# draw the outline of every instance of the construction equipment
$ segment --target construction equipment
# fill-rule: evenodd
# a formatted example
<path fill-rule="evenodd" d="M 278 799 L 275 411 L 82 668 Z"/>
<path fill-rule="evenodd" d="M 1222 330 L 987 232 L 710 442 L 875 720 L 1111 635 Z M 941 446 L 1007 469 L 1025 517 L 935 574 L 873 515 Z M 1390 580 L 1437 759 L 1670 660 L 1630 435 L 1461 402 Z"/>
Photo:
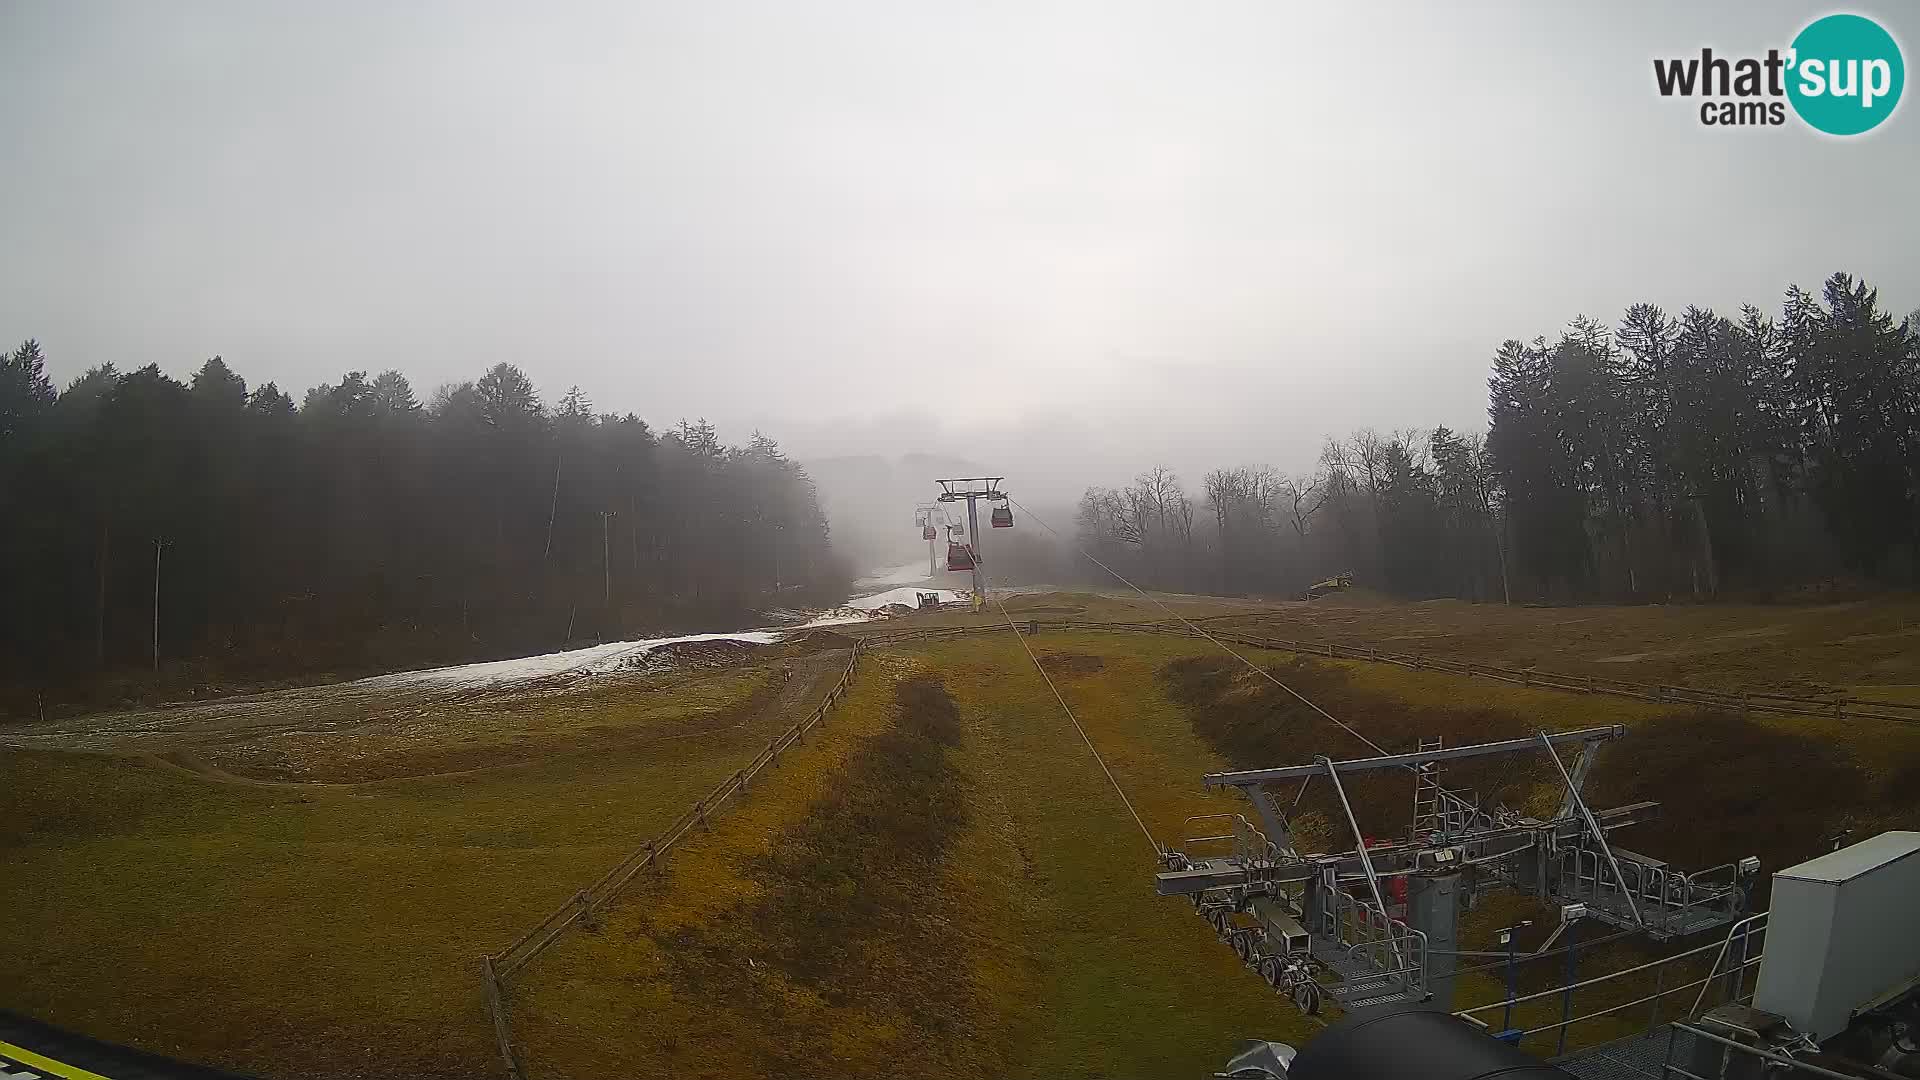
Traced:
<path fill-rule="evenodd" d="M 1336 592 L 1352 589 L 1354 576 L 1350 571 L 1315 583 L 1304 592 L 1302 599 L 1309 601 Z"/>

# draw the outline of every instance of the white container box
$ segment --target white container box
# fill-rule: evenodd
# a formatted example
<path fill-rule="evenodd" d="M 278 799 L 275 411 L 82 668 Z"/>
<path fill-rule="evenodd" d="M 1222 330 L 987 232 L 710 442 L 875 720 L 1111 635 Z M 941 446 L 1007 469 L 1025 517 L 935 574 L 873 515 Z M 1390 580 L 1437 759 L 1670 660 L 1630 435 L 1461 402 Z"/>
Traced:
<path fill-rule="evenodd" d="M 1920 980 L 1920 832 L 1887 832 L 1776 873 L 1754 1006 L 1785 1018 L 1799 1031 L 1822 1041 L 1845 1030 L 1855 1013 L 1879 1005 Z"/>

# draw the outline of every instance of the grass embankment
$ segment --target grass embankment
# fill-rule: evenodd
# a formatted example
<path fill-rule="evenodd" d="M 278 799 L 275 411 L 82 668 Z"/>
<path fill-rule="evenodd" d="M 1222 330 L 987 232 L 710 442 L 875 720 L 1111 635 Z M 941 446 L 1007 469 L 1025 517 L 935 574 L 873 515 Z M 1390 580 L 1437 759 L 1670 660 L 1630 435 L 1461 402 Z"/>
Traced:
<path fill-rule="evenodd" d="M 817 740 L 790 754 L 747 801 L 673 856 L 660 878 L 637 882 L 608 914 L 599 933 L 571 936 L 533 964 L 512 994 L 513 1021 L 534 1077 L 809 1077 L 1006 1075 L 1006 985 L 1024 979 L 1016 927 L 1018 858 L 977 800 L 979 777 L 966 760 L 976 733 L 942 685 L 900 656 L 869 654 L 860 677 Z"/>
<path fill-rule="evenodd" d="M 943 627 L 1005 627 L 1001 606 L 1024 626 L 1027 620 L 1050 622 L 1140 623 L 1169 620 L 1168 608 L 1189 619 L 1252 615 L 1275 606 L 1267 602 L 1192 594 L 1153 594 L 1157 603 L 1130 593 L 1069 591 L 1059 592 L 996 594 L 1000 599 L 977 613 L 962 605 L 933 613 L 905 615 L 881 621 L 837 628 L 855 637 L 898 630 Z M 967 587 L 962 580 L 955 587 Z"/>
<path fill-rule="evenodd" d="M 1279 636 L 1305 640 L 1327 640 L 1485 662 L 1642 682 L 1666 682 L 1727 689 L 1808 694 L 1834 690 L 1880 700 L 1920 702 L 1920 596 L 1897 594 L 1840 604 L 1746 604 L 1531 607 L 1439 600 L 1416 603 L 1367 603 L 1336 598 L 1226 622 Z"/>
<path fill-rule="evenodd" d="M 514 1024 L 537 1078 L 623 1075 L 852 1077 L 871 1076 L 1155 1077 L 1206 1073 L 1246 1037 L 1301 1038 L 1313 1029 L 1219 944 L 1186 902 L 1153 895 L 1154 855 L 1013 637 L 982 637 L 872 654 L 822 741 L 793 756 L 753 798 L 614 907 L 599 934 L 571 936 L 533 965 L 513 995 Z M 1197 777 L 1220 764 L 1155 685 L 1155 670 L 1193 645 L 1174 639 L 1115 639 L 1109 635 L 1043 635 L 1043 659 L 1156 836 L 1180 837 L 1186 815 L 1230 808 L 1227 798 L 1199 793 Z"/>
<path fill-rule="evenodd" d="M 1294 659 L 1272 668 L 1277 676 L 1390 751 L 1411 750 L 1421 735 L 1442 735 L 1452 745 L 1611 723 L 1630 724 L 1630 737 L 1606 747 L 1586 791 L 1596 807 L 1652 799 L 1663 803 L 1659 822 L 1614 833 L 1615 842 L 1694 871 L 1754 854 L 1772 871 L 1828 850 L 1827 838 L 1847 828 L 1859 839 L 1884 829 L 1920 826 L 1920 727 L 1797 717 L 1742 717 L 1600 697 L 1571 695 L 1379 665 Z M 1170 664 L 1162 673 L 1170 692 L 1187 710 L 1195 729 L 1235 764 L 1247 767 L 1308 760 L 1314 749 L 1344 757 L 1370 753 L 1359 742 L 1230 658 L 1210 656 Z M 1558 800 L 1558 778 L 1542 755 L 1444 766 L 1442 782 L 1536 814 L 1551 812 Z M 1364 829 L 1379 836 L 1404 836 L 1411 819 L 1410 781 L 1398 771 L 1356 776 L 1347 785 Z M 1462 924 L 1462 948 L 1493 949 L 1493 930 L 1530 917 L 1536 924 L 1517 938 L 1529 950 L 1553 927 L 1553 916 L 1531 900 L 1495 891 Z M 1343 849 L 1353 842 L 1323 780 L 1308 789 L 1298 822 L 1309 846 Z M 1704 935 L 1667 948 L 1626 941 L 1593 947 L 1579 963 L 1582 976 L 1619 969 L 1710 940 Z M 1575 994 L 1574 1016 L 1655 992 L 1654 976 L 1642 974 Z M 1579 1046 L 1632 1030 L 1651 1013 L 1644 1007 L 1575 1028 L 1569 1045 Z M 1503 971 L 1495 967 L 1461 979 L 1458 1006 L 1500 999 Z M 1521 967 L 1523 991 L 1563 983 L 1563 959 L 1545 958 Z M 1515 1015 L 1521 1027 L 1558 1019 L 1558 999 L 1523 1005 Z M 1668 1017 L 1693 1002 L 1695 990 L 1662 1002 Z M 1703 958 L 1695 975 L 1668 978 L 1668 987 L 1697 977 L 1707 969 Z M 1549 1033 L 1532 1049 L 1550 1051 L 1555 1040 Z M 1486 958 L 1468 958 L 1462 968 L 1486 967 Z"/>
<path fill-rule="evenodd" d="M 523 764 L 448 777 L 311 788 L 221 783 L 138 760 L 79 754 L 0 751 L 0 907 L 7 925 L 0 935 L 0 1005 L 102 1038 L 269 1077 L 474 1077 L 496 1068 L 475 962 L 481 953 L 499 948 L 676 816 L 761 748 L 787 720 L 769 713 L 692 738 L 666 738 L 620 750 L 562 740 L 522 745 Z M 646 728 L 646 716 L 680 710 L 657 701 L 634 706 L 630 732 Z M 526 704 L 528 727 L 542 726 L 538 700 Z M 708 700 L 708 713 L 724 713 L 737 702 Z"/>
<path fill-rule="evenodd" d="M 1205 1075 L 1246 1038 L 1302 1039 L 1314 1029 L 1219 943 L 1186 901 L 1154 895 L 1154 854 L 1013 636 L 997 635 L 931 645 L 918 653 L 942 672 L 968 718 L 978 805 L 993 807 L 1021 859 L 1022 926 L 1036 977 L 1008 1003 L 1020 1021 L 1012 1034 L 1012 1076 L 1112 1078 Z M 1156 686 L 1155 670 L 1196 647 L 1177 638 L 1048 633 L 1033 640 L 1035 649 L 1147 826 L 1164 844 L 1192 834 L 1183 823 L 1188 816 L 1237 809 L 1227 797 L 1200 791 L 1199 776 L 1226 763 L 1193 734 L 1184 715 Z"/>

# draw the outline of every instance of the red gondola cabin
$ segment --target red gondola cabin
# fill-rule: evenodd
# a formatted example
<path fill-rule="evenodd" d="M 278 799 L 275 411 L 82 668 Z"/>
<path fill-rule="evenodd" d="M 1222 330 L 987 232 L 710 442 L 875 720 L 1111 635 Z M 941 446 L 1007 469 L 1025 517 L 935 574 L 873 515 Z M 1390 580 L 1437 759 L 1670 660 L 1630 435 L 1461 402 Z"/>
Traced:
<path fill-rule="evenodd" d="M 971 571 L 975 565 L 972 551 L 969 546 L 950 541 L 948 550 L 947 567 L 948 571 Z"/>

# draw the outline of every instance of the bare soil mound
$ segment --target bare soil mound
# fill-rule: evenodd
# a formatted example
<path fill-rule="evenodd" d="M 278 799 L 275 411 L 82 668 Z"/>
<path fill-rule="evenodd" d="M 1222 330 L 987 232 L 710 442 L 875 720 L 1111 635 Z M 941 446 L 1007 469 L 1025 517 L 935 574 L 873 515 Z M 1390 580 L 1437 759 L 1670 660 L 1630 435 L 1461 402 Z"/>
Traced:
<path fill-rule="evenodd" d="M 812 630 L 786 639 L 781 644 L 781 651 L 795 655 L 807 655 L 820 652 L 850 649 L 854 643 L 853 639 L 844 634 L 827 630 Z"/>

